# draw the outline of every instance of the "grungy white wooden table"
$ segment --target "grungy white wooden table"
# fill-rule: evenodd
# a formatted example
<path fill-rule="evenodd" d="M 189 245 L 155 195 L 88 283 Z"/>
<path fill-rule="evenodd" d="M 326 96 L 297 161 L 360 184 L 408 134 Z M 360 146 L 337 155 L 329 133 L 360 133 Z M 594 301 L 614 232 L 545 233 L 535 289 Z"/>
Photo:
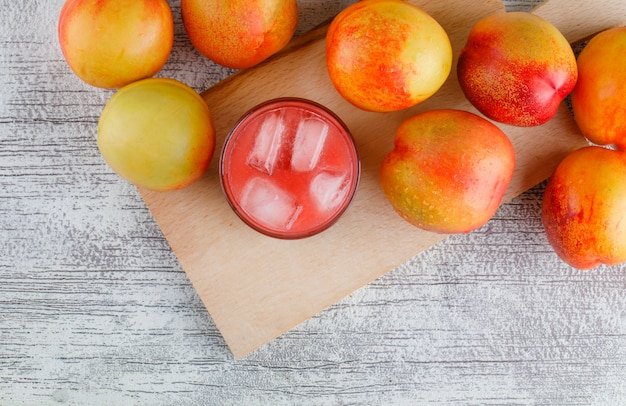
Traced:
<path fill-rule="evenodd" d="M 241 360 L 234 360 L 218 331 L 135 188 L 114 175 L 101 158 L 95 145 L 96 125 L 102 106 L 114 92 L 88 87 L 70 72 L 57 45 L 56 24 L 63 0 L 19 2 L 0 0 L 2 19 L 0 35 L 0 405 L 297 405 L 492 404 L 615 405 L 626 403 L 626 266 L 603 267 L 587 272 L 576 271 L 559 261 L 545 239 L 539 216 L 543 183 L 503 206 L 488 224 L 473 233 L 449 238 Z M 175 45 L 170 59 L 159 75 L 179 79 L 200 92 L 234 72 L 221 68 L 194 52 L 181 26 L 179 1 L 170 1 L 176 22 Z M 300 33 L 330 18 L 350 1 L 300 1 Z M 538 1 L 504 1 L 509 10 L 527 9 Z"/>

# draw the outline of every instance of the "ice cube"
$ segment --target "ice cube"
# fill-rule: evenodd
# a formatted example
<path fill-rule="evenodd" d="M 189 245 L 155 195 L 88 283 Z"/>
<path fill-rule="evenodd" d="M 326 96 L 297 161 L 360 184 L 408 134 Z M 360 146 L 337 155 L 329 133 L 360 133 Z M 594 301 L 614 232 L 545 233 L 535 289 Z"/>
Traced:
<path fill-rule="evenodd" d="M 289 230 L 297 219 L 302 210 L 302 206 L 298 204 L 296 198 L 291 194 L 274 183 L 269 179 L 262 177 L 254 177 L 247 182 L 242 191 L 241 206 L 249 215 L 265 226 L 277 230 Z"/>
<path fill-rule="evenodd" d="M 258 170 L 271 175 L 277 165 L 285 133 L 285 124 L 281 112 L 277 110 L 269 114 L 265 117 L 257 134 L 252 148 L 247 158 L 247 163 Z"/>
<path fill-rule="evenodd" d="M 303 172 L 307 172 L 312 170 L 316 167 L 322 153 L 327 135 L 328 135 L 329 127 L 327 123 L 319 119 L 313 117 L 301 120 L 298 125 L 295 136 L 291 159 L 291 168 L 296 171 Z"/>
<path fill-rule="evenodd" d="M 309 192 L 319 209 L 326 211 L 331 211 L 336 209 L 342 202 L 346 196 L 350 185 L 349 179 L 346 173 L 339 171 L 335 171 L 323 170 L 314 176 L 310 184 Z"/>

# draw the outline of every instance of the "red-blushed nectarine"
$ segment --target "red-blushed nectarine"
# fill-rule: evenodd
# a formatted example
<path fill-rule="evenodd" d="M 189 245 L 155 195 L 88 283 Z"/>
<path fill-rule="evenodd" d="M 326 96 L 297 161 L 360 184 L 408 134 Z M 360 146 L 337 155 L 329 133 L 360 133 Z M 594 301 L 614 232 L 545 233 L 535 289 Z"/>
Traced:
<path fill-rule="evenodd" d="M 157 191 L 163 191 L 183 188 L 194 182 L 203 175 L 212 157 L 215 144 L 215 133 L 212 117 L 208 107 L 200 95 L 187 85 L 173 79 L 157 78 L 149 78 L 132 83 L 118 90 L 107 102 L 99 118 L 97 144 L 103 158 L 116 173 L 128 181 L 138 186 Z"/>
<path fill-rule="evenodd" d="M 495 125 L 482 117 L 466 111 L 445 109 L 429 111 L 415 115 L 403 122 L 397 130 L 394 149 L 386 156 L 382 164 L 380 175 L 383 191 L 394 209 L 407 221 L 419 228 L 440 233 L 457 233 L 468 232 L 485 224 L 495 213 L 512 178 L 515 166 L 515 151 L 507 136 Z"/>
<path fill-rule="evenodd" d="M 240 69 L 255 66 L 285 47 L 295 32 L 298 20 L 297 0 L 181 0 L 181 11 L 184 27 L 193 46 L 202 54 L 218 64 L 230 68 Z"/>
<path fill-rule="evenodd" d="M 474 25 L 460 54 L 457 66 L 458 80 L 467 99 L 482 113 L 492 120 L 517 126 L 537 126 L 549 121 L 555 114 L 559 105 L 572 90 L 577 80 L 577 69 L 575 55 L 569 43 L 559 30 L 545 19 L 527 12 L 509 12 L 489 15 Z"/>
<path fill-rule="evenodd" d="M 61 49 L 68 64 L 74 73 L 85 82 L 90 85 L 102 88 L 118 88 L 135 81 L 153 76 L 166 64 L 172 48 L 174 24 L 170 7 L 166 0 L 67 0 L 63 7 L 58 20 L 58 36 Z"/>
<path fill-rule="evenodd" d="M 326 63 L 331 82 L 340 94 L 353 105 L 367 111 L 388 112 L 400 110 L 416 105 L 433 95 L 443 84 L 449 75 L 452 63 L 452 51 L 448 35 L 438 22 L 420 8 L 400 0 L 363 0 L 349 6 L 336 16 L 330 24 L 326 38 Z"/>
<path fill-rule="evenodd" d="M 542 210 L 542 221 L 549 242 L 561 259 L 573 267 L 580 269 L 590 269 L 602 264 L 615 265 L 626 261 L 626 152 L 595 146 L 589 146 L 574 151 L 562 160 L 548 181 L 543 197 Z"/>
<path fill-rule="evenodd" d="M 604 145 L 613 144 L 622 150 L 626 150 L 626 26 L 603 31 L 592 38 L 578 56 L 578 68 L 579 74 L 578 81 L 571 95 L 572 106 L 577 123 L 583 134 L 593 143 Z"/>

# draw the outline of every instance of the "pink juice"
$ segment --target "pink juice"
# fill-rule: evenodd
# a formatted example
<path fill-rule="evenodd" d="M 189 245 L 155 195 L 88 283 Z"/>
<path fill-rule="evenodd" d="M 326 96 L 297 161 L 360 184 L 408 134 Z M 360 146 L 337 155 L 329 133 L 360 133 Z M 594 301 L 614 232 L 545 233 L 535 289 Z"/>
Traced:
<path fill-rule="evenodd" d="M 332 225 L 347 208 L 357 188 L 360 170 L 358 155 L 353 139 L 348 130 L 338 117 L 321 105 L 304 99 L 284 98 L 269 101 L 258 106 L 243 116 L 228 136 L 221 154 L 220 171 L 222 186 L 231 207 L 244 222 L 257 231 L 276 238 L 292 239 L 306 237 L 319 233 Z"/>

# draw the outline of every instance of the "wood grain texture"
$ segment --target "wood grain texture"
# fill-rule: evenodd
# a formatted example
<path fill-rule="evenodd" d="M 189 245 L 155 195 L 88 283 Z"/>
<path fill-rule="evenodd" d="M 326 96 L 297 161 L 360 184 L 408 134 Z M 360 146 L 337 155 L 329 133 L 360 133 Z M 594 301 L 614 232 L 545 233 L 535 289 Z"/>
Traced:
<path fill-rule="evenodd" d="M 69 73 L 56 43 L 56 20 L 62 0 L 22 2 L 0 0 L 3 23 L 0 29 L 0 405 L 249 405 L 438 404 L 618 405 L 626 403 L 626 266 L 605 267 L 589 272 L 578 272 L 560 263 L 546 242 L 539 218 L 542 183 L 504 205 L 486 226 L 468 235 L 453 236 L 418 255 L 241 360 L 235 360 L 137 190 L 109 171 L 95 148 L 95 126 L 103 105 L 113 92 L 89 88 Z M 178 78 L 201 92 L 233 72 L 212 65 L 194 51 L 183 33 L 177 0 L 172 2 L 176 23 L 176 47 L 161 76 Z M 303 1 L 302 32 L 326 20 L 344 5 L 334 1 Z M 510 9 L 528 6 L 532 1 L 505 2 Z"/>
<path fill-rule="evenodd" d="M 622 26 L 626 24 L 626 2 L 620 1 L 610 1 L 604 0 L 596 1 L 572 0 L 566 3 L 561 0 L 546 0 L 536 8 L 533 12 L 549 21 L 559 29 L 567 38 L 576 39 L 585 39 L 591 35 L 606 29 L 607 27 Z M 576 21 L 565 22 L 562 17 L 564 12 L 564 5 L 571 10 L 577 10 L 573 17 Z M 609 13 L 598 13 L 598 10 L 610 8 L 613 11 Z"/>

